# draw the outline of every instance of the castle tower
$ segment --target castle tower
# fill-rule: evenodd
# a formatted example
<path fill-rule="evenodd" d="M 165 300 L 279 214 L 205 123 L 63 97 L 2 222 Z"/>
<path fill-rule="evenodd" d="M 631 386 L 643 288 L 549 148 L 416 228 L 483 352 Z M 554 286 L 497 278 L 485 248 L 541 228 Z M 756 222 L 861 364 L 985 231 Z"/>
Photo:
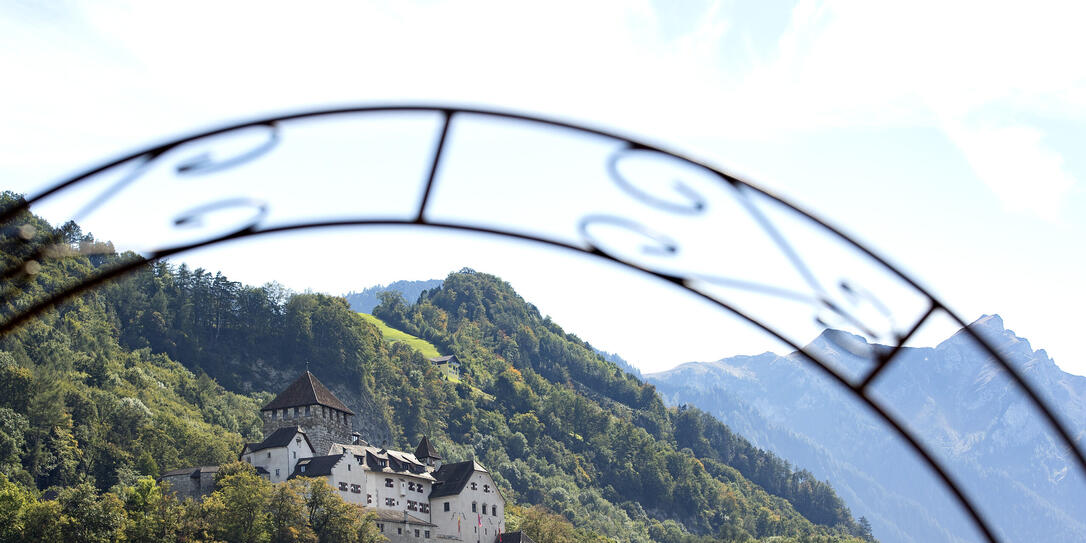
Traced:
<path fill-rule="evenodd" d="M 284 390 L 274 399 L 261 409 L 264 435 L 267 437 L 280 428 L 299 426 L 304 430 L 317 455 L 326 455 L 333 443 L 350 443 L 353 412 L 345 405 L 310 372 L 306 372 Z"/>
<path fill-rule="evenodd" d="M 415 457 L 426 464 L 427 466 L 440 468 L 442 458 L 438 453 L 426 436 L 423 436 L 415 452 Z"/>

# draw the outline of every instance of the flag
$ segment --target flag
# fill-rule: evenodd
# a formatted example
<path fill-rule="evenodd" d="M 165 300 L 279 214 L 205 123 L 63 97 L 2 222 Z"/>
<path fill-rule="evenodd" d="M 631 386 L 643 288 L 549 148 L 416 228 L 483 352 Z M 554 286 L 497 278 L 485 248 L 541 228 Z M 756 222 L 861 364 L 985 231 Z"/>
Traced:
<path fill-rule="evenodd" d="M 477 514 L 478 518 L 478 526 L 481 527 L 481 514 Z"/>
<path fill-rule="evenodd" d="M 459 516 L 458 517 L 457 519 L 458 523 L 458 534 L 460 533 L 461 529 L 461 520 Z"/>

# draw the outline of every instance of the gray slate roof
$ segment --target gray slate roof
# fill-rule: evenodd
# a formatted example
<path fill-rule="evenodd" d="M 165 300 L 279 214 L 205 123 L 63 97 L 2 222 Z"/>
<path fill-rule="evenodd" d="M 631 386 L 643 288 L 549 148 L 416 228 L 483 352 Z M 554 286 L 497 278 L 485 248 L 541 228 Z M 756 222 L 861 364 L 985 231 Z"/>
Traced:
<path fill-rule="evenodd" d="M 459 361 L 455 355 L 448 355 L 444 356 L 436 357 L 428 359 L 433 363 L 438 364 L 446 363 L 454 361 L 459 363 Z"/>
<path fill-rule="evenodd" d="M 312 451 L 314 448 L 303 430 L 297 426 L 279 428 L 267 437 L 262 442 L 256 443 L 249 443 L 245 445 L 249 452 L 255 452 L 266 449 L 271 448 L 283 447 L 287 446 L 297 433 L 301 433 Z"/>
<path fill-rule="evenodd" d="M 423 436 L 414 454 L 415 458 L 422 460 L 428 458 L 432 458 L 439 461 L 442 457 L 438 453 L 426 436 Z"/>
<path fill-rule="evenodd" d="M 294 470 L 288 478 L 301 477 L 308 477 L 329 476 L 333 467 L 343 458 L 343 455 L 327 455 L 325 456 L 317 456 L 299 460 Z"/>
<path fill-rule="evenodd" d="M 212 466 L 203 466 L 182 468 L 168 471 L 162 474 L 161 477 L 168 477 L 186 475 L 197 479 L 205 474 L 214 474 L 218 472 L 220 466 L 214 465 Z"/>
<path fill-rule="evenodd" d="M 382 522 L 403 523 L 430 527 L 437 526 L 418 517 L 398 511 L 368 507 L 363 509 L 368 512 L 374 512 L 377 517 L 377 521 Z"/>
<path fill-rule="evenodd" d="M 453 495 L 458 495 L 466 485 L 475 471 L 488 472 L 474 460 L 443 465 L 432 474 L 437 480 L 433 486 L 430 498 L 438 498 Z"/>
<path fill-rule="evenodd" d="M 344 404 L 310 372 L 306 372 L 290 385 L 267 405 L 263 407 L 261 411 L 318 404 L 353 415 L 353 411 Z"/>
<path fill-rule="evenodd" d="M 536 543 L 520 530 L 515 532 L 503 533 L 500 539 L 500 543 Z"/>

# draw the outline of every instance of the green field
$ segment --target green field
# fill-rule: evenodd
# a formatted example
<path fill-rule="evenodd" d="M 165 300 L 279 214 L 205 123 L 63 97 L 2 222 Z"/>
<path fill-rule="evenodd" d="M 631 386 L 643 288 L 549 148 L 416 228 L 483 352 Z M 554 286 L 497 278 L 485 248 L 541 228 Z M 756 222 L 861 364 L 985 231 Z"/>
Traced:
<path fill-rule="evenodd" d="M 435 346 L 427 341 L 390 327 L 380 319 L 372 315 L 363 313 L 359 313 L 364 319 L 378 327 L 385 341 L 392 342 L 404 342 L 412 347 L 428 358 L 433 358 L 441 356 Z"/>

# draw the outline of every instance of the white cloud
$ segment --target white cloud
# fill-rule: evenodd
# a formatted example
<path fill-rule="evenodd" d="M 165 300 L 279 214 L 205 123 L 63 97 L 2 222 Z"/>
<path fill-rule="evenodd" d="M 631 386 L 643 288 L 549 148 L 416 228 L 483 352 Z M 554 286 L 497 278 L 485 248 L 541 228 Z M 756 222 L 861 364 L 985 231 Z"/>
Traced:
<path fill-rule="evenodd" d="M 948 134 L 961 150 L 970 165 L 976 173 L 1001 200 L 1008 209 L 1017 212 L 1028 212 L 1050 220 L 1058 220 L 1061 216 L 1064 201 L 1077 181 L 1064 169 L 1064 159 L 1060 154 L 1044 147 L 1042 140 L 1043 134 L 1038 130 L 1025 125 L 972 127 L 956 124 L 947 126 Z"/>

